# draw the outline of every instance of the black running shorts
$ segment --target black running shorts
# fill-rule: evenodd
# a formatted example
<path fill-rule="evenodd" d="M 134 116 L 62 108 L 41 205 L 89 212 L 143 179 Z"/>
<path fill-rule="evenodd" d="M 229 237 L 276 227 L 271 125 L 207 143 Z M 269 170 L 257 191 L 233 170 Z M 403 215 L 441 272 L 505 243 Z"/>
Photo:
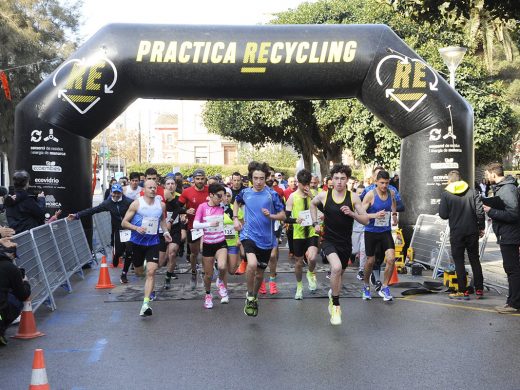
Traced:
<path fill-rule="evenodd" d="M 270 259 L 272 248 L 268 249 L 264 249 L 258 248 L 253 240 L 247 239 L 241 242 L 247 257 L 248 253 L 256 255 L 257 261 L 257 267 L 262 269 L 266 269 Z"/>
<path fill-rule="evenodd" d="M 392 236 L 391 231 L 389 231 L 378 233 L 365 231 L 365 250 L 366 256 L 375 256 L 377 246 L 380 245 L 383 254 L 389 249 L 395 249 L 394 241 Z"/>
<path fill-rule="evenodd" d="M 132 261 L 135 267 L 139 267 L 143 266 L 145 258 L 149 262 L 153 262 L 158 263 L 159 255 L 159 244 L 150 246 L 145 246 L 139 245 L 132 243 L 132 250 L 133 252 L 132 257 Z"/>
<path fill-rule="evenodd" d="M 225 240 L 224 241 L 217 243 L 210 244 L 206 243 L 203 243 L 202 250 L 202 256 L 205 257 L 209 257 L 214 258 L 218 250 L 225 248 L 227 249 L 227 244 Z"/>
<path fill-rule="evenodd" d="M 351 241 L 345 242 L 349 245 L 346 246 L 328 241 L 323 241 L 321 247 L 324 254 L 328 256 L 333 253 L 336 253 L 340 260 L 341 261 L 342 269 L 346 269 L 352 252 L 352 248 Z"/>
<path fill-rule="evenodd" d="M 311 237 L 302 239 L 293 239 L 293 253 L 295 257 L 302 257 L 306 254 L 305 253 L 310 246 L 313 246 L 318 247 L 318 242 L 319 238 L 320 237 L 316 236 L 315 237 Z"/>

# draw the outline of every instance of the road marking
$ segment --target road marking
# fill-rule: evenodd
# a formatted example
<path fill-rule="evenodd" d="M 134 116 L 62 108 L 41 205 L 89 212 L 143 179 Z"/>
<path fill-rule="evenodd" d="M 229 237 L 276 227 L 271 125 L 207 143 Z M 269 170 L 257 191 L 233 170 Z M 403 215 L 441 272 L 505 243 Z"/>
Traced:
<path fill-rule="evenodd" d="M 430 304 L 440 306 L 455 308 L 468 310 L 488 312 L 492 313 L 499 314 L 496 310 L 492 309 L 479 308 L 475 307 L 467 306 L 452 304 L 436 302 L 427 301 L 425 300 L 415 299 L 411 297 L 405 297 L 403 298 L 397 298 L 401 301 L 408 301 L 422 303 Z M 520 316 L 520 314 L 502 314 L 505 316 Z"/>
<path fill-rule="evenodd" d="M 107 340 L 103 338 L 96 341 L 95 346 L 91 349 L 91 353 L 88 359 L 88 363 L 94 363 L 100 360 L 103 352 L 108 342 Z"/>

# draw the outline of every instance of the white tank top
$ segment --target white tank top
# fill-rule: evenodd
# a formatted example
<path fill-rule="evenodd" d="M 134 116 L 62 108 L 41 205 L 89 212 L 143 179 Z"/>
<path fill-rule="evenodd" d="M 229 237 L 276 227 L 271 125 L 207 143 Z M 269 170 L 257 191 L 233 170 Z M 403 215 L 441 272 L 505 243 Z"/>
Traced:
<path fill-rule="evenodd" d="M 152 231 L 149 231 L 145 234 L 141 234 L 136 231 L 132 231 L 130 241 L 136 244 L 147 246 L 155 245 L 159 243 L 159 232 L 160 220 L 162 216 L 161 197 L 156 196 L 152 205 L 148 204 L 143 196 L 138 198 L 139 208 L 132 219 L 131 224 L 138 226 L 151 226 L 153 227 Z M 144 220 L 145 224 L 142 224 Z"/>
<path fill-rule="evenodd" d="M 128 197 L 129 198 L 134 200 L 138 198 L 140 193 L 143 189 L 142 187 L 138 186 L 136 190 L 132 190 L 130 186 L 126 186 L 125 188 L 124 186 L 124 195 Z"/>

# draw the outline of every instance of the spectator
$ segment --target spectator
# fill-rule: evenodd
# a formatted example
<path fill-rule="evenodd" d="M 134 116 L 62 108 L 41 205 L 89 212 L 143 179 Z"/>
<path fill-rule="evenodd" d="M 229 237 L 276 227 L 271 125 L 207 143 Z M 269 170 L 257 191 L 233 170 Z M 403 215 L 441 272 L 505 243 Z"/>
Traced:
<path fill-rule="evenodd" d="M 4 199 L 8 194 L 8 190 L 4 187 L 0 187 L 0 226 L 8 226 L 6 214 L 5 212 Z"/>
<path fill-rule="evenodd" d="M 503 266 L 508 278 L 509 291 L 505 305 L 494 307 L 498 312 L 504 314 L 514 314 L 520 312 L 520 258 L 519 254 L 520 244 L 520 230 L 519 207 L 517 189 L 515 178 L 509 175 L 505 178 L 503 167 L 500 163 L 493 163 L 488 165 L 485 172 L 487 178 L 494 187 L 494 197 L 498 197 L 502 204 L 494 204 L 494 208 L 487 205 L 484 199 L 484 210 L 492 220 L 493 229 L 498 241 L 503 260 Z"/>
<path fill-rule="evenodd" d="M 105 191 L 103 199 L 105 200 L 109 197 L 111 192 L 111 188 L 113 184 L 117 183 L 117 180 L 114 178 L 112 178 L 109 183 L 108 187 Z"/>
<path fill-rule="evenodd" d="M 9 227 L 15 230 L 15 234 L 17 234 L 44 224 L 45 218 L 45 196 L 43 191 L 36 195 L 28 192 L 30 176 L 26 170 L 15 171 L 13 177 L 13 181 L 15 193 L 14 196 L 6 197 L 5 202 L 7 219 Z"/>
<path fill-rule="evenodd" d="M 389 184 L 393 186 L 399 191 L 399 176 L 396 172 L 391 180 Z"/>
<path fill-rule="evenodd" d="M 21 313 L 23 306 L 23 302 L 28 299 L 31 293 L 31 289 L 26 276 L 22 274 L 21 270 L 14 265 L 13 261 L 16 256 L 16 244 L 12 242 L 9 238 L 2 238 L 0 241 L 0 347 L 7 345 L 7 341 L 5 337 L 5 332 L 7 328 Z"/>

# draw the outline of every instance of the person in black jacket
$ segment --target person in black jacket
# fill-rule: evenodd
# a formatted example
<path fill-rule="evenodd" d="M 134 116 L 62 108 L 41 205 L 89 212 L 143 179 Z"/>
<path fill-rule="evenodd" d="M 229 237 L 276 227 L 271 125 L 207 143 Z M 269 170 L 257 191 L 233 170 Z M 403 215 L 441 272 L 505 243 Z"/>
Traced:
<path fill-rule="evenodd" d="M 15 171 L 13 177 L 13 181 L 15 192 L 14 196 L 7 196 L 5 199 L 6 214 L 9 227 L 15 230 L 16 234 L 23 232 L 44 224 L 45 220 L 45 195 L 41 191 L 37 196 L 29 194 L 28 191 L 30 177 L 26 170 Z"/>
<path fill-rule="evenodd" d="M 117 267 L 119 263 L 119 257 L 123 255 L 126 251 L 125 262 L 125 266 L 123 271 L 124 275 L 121 279 L 121 283 L 127 283 L 126 274 L 131 264 L 131 259 L 129 255 L 129 251 L 126 250 L 127 246 L 124 242 L 122 244 L 120 238 L 121 222 L 133 200 L 123 195 L 123 191 L 122 186 L 118 183 L 114 183 L 111 188 L 111 192 L 109 198 L 100 203 L 98 206 L 80 211 L 74 214 L 70 214 L 66 219 L 73 220 L 92 215 L 106 211 L 110 212 L 112 232 L 111 237 L 111 244 L 113 248 L 113 266 Z"/>
<path fill-rule="evenodd" d="M 517 188 L 515 178 L 509 175 L 505 178 L 503 167 L 500 163 L 493 163 L 488 165 L 485 172 L 487 178 L 493 186 L 494 197 L 499 197 L 505 207 L 492 208 L 488 206 L 484 205 L 484 210 L 493 221 L 493 229 L 500 247 L 501 252 L 503 259 L 503 266 L 508 278 L 509 292 L 505 306 L 497 306 L 495 309 L 500 313 L 506 314 L 520 312 L 520 258 L 519 254 L 520 244 L 520 220 L 518 196 Z"/>
<path fill-rule="evenodd" d="M 449 219 L 451 251 L 456 270 L 459 291 L 449 295 L 450 298 L 469 300 L 469 295 L 467 287 L 464 252 L 467 251 L 470 264 L 472 269 L 475 291 L 477 298 L 483 298 L 483 278 L 482 269 L 479 258 L 479 250 L 478 239 L 484 235 L 485 225 L 485 216 L 480 195 L 467 183 L 461 179 L 459 171 L 453 170 L 448 173 L 448 185 L 442 193 L 439 208 L 439 216 L 443 219 Z"/>
<path fill-rule="evenodd" d="M 0 347 L 7 344 L 5 336 L 5 332 L 7 328 L 20 314 L 23 307 L 23 302 L 28 299 L 31 293 L 31 289 L 26 277 L 22 275 L 20 270 L 13 262 L 16 251 L 16 244 L 8 238 L 2 238 L 0 241 Z"/>

